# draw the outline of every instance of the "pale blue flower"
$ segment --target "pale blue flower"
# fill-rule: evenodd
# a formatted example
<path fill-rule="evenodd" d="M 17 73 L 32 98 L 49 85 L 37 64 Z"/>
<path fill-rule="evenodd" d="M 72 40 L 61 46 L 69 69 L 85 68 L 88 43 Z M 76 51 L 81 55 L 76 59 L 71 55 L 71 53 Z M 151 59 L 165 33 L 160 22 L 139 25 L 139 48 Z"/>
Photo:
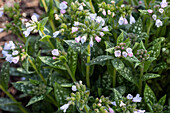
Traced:
<path fill-rule="evenodd" d="M 12 55 L 8 54 L 8 56 L 7 54 L 5 60 L 8 62 L 12 63 L 13 58 Z"/>
<path fill-rule="evenodd" d="M 96 12 L 95 14 L 91 14 L 89 15 L 91 19 L 91 20 L 95 20 L 97 15 Z"/>
<path fill-rule="evenodd" d="M 66 111 L 69 107 L 70 103 L 66 103 L 68 104 L 65 104 L 59 108 L 62 110 L 63 110 L 64 113 L 66 112 Z"/>
<path fill-rule="evenodd" d="M 59 53 L 58 49 L 54 49 L 51 51 L 52 55 L 57 56 L 59 56 Z"/>
<path fill-rule="evenodd" d="M 119 19 L 118 23 L 120 24 L 118 25 L 123 25 L 124 21 L 124 18 L 121 16 Z"/>
<path fill-rule="evenodd" d="M 138 97 L 141 95 L 137 94 L 133 99 L 132 101 L 135 102 L 141 102 L 142 98 L 143 97 Z"/>
<path fill-rule="evenodd" d="M 12 60 L 13 63 L 16 64 L 19 62 L 19 56 L 15 56 L 17 57 L 13 57 Z"/>
<path fill-rule="evenodd" d="M 136 22 L 134 17 L 131 15 L 130 16 L 130 24 L 132 24 Z"/>
<path fill-rule="evenodd" d="M 75 85 L 72 86 L 72 91 L 77 91 L 77 89 Z"/>
<path fill-rule="evenodd" d="M 120 57 L 121 56 L 121 52 L 122 51 L 118 50 L 114 52 L 115 56 L 116 57 Z"/>
<path fill-rule="evenodd" d="M 117 106 L 115 101 L 114 101 L 110 103 L 113 104 L 111 105 Z"/>
<path fill-rule="evenodd" d="M 86 41 L 87 37 L 84 35 L 81 39 L 81 43 L 84 44 Z"/>
<path fill-rule="evenodd" d="M 162 26 L 163 24 L 161 20 L 159 19 L 157 19 L 155 25 L 158 27 Z"/>
<path fill-rule="evenodd" d="M 55 31 L 53 34 L 54 39 L 55 38 L 59 35 L 60 31 Z"/>
<path fill-rule="evenodd" d="M 101 23 L 102 27 L 103 25 L 104 27 L 105 21 L 102 17 L 98 16 L 97 15 L 96 21 L 97 23 Z"/>
<path fill-rule="evenodd" d="M 127 100 L 128 98 L 129 100 L 134 98 L 133 97 L 131 94 L 128 94 L 127 96 Z"/>
<path fill-rule="evenodd" d="M 60 9 L 63 10 L 67 9 L 67 4 L 65 2 L 61 2 L 59 6 Z"/>
<path fill-rule="evenodd" d="M 108 26 L 107 26 L 103 28 L 102 27 L 102 31 L 109 31 Z"/>
<path fill-rule="evenodd" d="M 16 50 L 12 52 L 12 55 L 18 55 L 19 51 Z"/>
<path fill-rule="evenodd" d="M 94 42 L 93 44 L 93 38 L 90 38 L 90 43 L 89 43 L 91 48 L 92 47 L 93 47 Z"/>

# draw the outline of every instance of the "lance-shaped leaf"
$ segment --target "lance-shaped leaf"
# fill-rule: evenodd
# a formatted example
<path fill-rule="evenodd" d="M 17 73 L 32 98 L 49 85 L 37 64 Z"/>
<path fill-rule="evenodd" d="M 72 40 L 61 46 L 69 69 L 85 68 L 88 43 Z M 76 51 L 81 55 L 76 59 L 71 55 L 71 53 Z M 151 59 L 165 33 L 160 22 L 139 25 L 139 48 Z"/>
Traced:
<path fill-rule="evenodd" d="M 47 65 L 51 66 L 51 67 L 60 69 L 65 70 L 66 70 L 66 67 L 61 63 L 60 62 L 56 63 L 55 64 L 55 60 L 51 59 L 53 58 L 48 56 L 42 56 L 44 57 L 39 56 L 39 59 L 44 63 Z"/>
<path fill-rule="evenodd" d="M 157 102 L 156 97 L 154 93 L 150 87 L 146 84 L 145 86 L 144 93 L 144 97 L 145 103 L 152 103 L 150 104 L 154 103 L 153 104 Z"/>
<path fill-rule="evenodd" d="M 119 100 L 122 99 L 122 95 L 115 89 L 113 89 L 114 97 L 115 100 Z"/>
<path fill-rule="evenodd" d="M 158 105 L 159 104 L 163 106 L 165 103 L 166 99 L 166 95 L 165 95 L 158 101 Z"/>
<path fill-rule="evenodd" d="M 50 35 L 46 35 L 42 37 L 39 41 L 40 41 L 44 42 L 49 40 L 51 37 Z"/>
<path fill-rule="evenodd" d="M 62 87 L 56 82 L 55 81 L 54 88 L 54 92 L 56 100 L 58 104 L 59 105 L 63 105 L 65 103 L 66 99 L 69 95 L 70 93 L 68 89 L 67 91 L 67 89 Z"/>
<path fill-rule="evenodd" d="M 13 101 L 7 98 L 0 98 L 0 109 L 6 111 L 14 113 L 14 112 L 18 113 L 21 112 L 17 106 L 15 105 L 20 104 L 20 103 L 13 102 Z"/>
<path fill-rule="evenodd" d="M 135 76 L 134 77 L 131 70 L 130 70 L 126 67 L 123 68 L 119 70 L 117 70 L 121 76 L 128 80 L 129 81 L 135 84 L 138 82 L 136 81 Z"/>
<path fill-rule="evenodd" d="M 8 88 L 9 74 L 9 62 L 5 62 L 2 67 L 0 75 L 0 85 L 2 85 L 2 86 L 6 91 Z"/>
<path fill-rule="evenodd" d="M 124 68 L 124 64 L 120 59 L 116 58 L 112 59 L 114 60 L 111 60 L 113 66 L 116 70 L 120 70 L 120 69 Z"/>
<path fill-rule="evenodd" d="M 146 61 L 144 63 L 144 72 L 148 72 L 147 71 L 149 68 L 151 64 L 155 59 L 156 61 L 156 58 L 152 57 L 151 57 Z"/>
<path fill-rule="evenodd" d="M 155 44 L 148 49 L 148 51 L 152 51 L 151 52 L 150 56 L 153 57 L 157 58 L 160 54 L 161 46 L 161 42 L 159 42 Z"/>
<path fill-rule="evenodd" d="M 45 98 L 43 95 L 39 95 L 41 96 L 35 96 L 31 98 L 26 106 L 28 106 L 42 100 Z"/>
<path fill-rule="evenodd" d="M 143 76 L 143 81 L 144 81 L 155 78 L 160 77 L 160 75 L 159 74 L 147 73 Z"/>
<path fill-rule="evenodd" d="M 107 55 L 102 55 L 100 56 L 99 56 L 89 62 L 87 65 L 91 65 L 98 64 L 102 65 L 104 62 L 104 61 L 112 59 L 114 59 L 114 57 Z"/>
<path fill-rule="evenodd" d="M 78 56 L 77 52 L 75 52 L 72 48 L 68 48 L 67 55 L 68 64 L 71 70 L 73 76 L 75 76 L 75 74 L 77 66 L 77 60 Z"/>
<path fill-rule="evenodd" d="M 48 20 L 48 17 L 44 17 L 46 18 L 42 18 L 44 19 L 40 21 L 40 29 L 39 27 L 40 31 L 44 31 L 44 27 Z"/>
<path fill-rule="evenodd" d="M 122 42 L 123 42 L 124 38 L 123 32 L 118 36 L 117 41 L 117 45 Z"/>
<path fill-rule="evenodd" d="M 76 43 L 75 40 L 64 40 L 64 42 L 68 44 L 74 51 L 79 52 L 80 52 L 81 48 L 81 43 Z"/>
<path fill-rule="evenodd" d="M 139 63 L 140 62 L 134 55 L 131 57 L 126 57 L 125 59 L 131 62 L 134 62 Z"/>
<path fill-rule="evenodd" d="M 153 41 L 150 43 L 149 44 L 149 45 L 153 45 L 159 42 L 161 42 L 165 41 L 165 38 L 164 37 L 161 37 L 157 38 Z"/>

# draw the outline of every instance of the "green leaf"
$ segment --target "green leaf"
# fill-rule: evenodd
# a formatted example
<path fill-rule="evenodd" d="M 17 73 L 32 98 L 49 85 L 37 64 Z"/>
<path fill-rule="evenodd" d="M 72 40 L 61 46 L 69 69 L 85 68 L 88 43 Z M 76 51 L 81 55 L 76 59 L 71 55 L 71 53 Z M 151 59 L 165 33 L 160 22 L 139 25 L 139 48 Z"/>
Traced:
<path fill-rule="evenodd" d="M 158 105 L 159 104 L 163 106 L 165 103 L 166 99 L 166 95 L 165 95 L 158 101 Z"/>
<path fill-rule="evenodd" d="M 165 41 L 165 38 L 164 37 L 161 37 L 157 38 L 153 41 L 150 43 L 149 44 L 149 45 L 153 45 L 159 42 L 161 42 Z"/>
<path fill-rule="evenodd" d="M 142 41 L 141 41 L 139 45 L 138 49 L 142 49 L 146 50 L 144 45 Z"/>
<path fill-rule="evenodd" d="M 146 84 L 145 86 L 144 93 L 144 97 L 145 103 L 156 103 L 157 102 L 156 97 L 154 93 L 150 87 Z"/>
<path fill-rule="evenodd" d="M 157 42 L 159 43 L 156 43 L 147 50 L 152 52 L 151 53 L 150 56 L 153 57 L 157 58 L 160 54 L 161 48 L 161 42 Z"/>
<path fill-rule="evenodd" d="M 42 18 L 44 19 L 40 21 L 40 31 L 44 31 L 44 27 L 48 20 L 48 17 L 44 17 L 46 18 Z"/>
<path fill-rule="evenodd" d="M 98 64 L 103 65 L 103 62 L 107 60 L 113 59 L 114 57 L 107 55 L 103 55 L 99 56 L 89 62 L 87 65 L 91 65 Z"/>
<path fill-rule="evenodd" d="M 104 51 L 106 51 L 110 53 L 111 54 L 115 53 L 114 52 L 114 47 L 110 48 L 109 48 Z"/>
<path fill-rule="evenodd" d="M 67 52 L 67 56 L 68 64 L 71 70 L 73 76 L 75 76 L 75 74 L 77 67 L 77 60 L 78 56 L 77 52 L 76 52 L 71 48 L 69 47 Z"/>
<path fill-rule="evenodd" d="M 2 85 L 2 86 L 6 91 L 8 88 L 9 74 L 9 65 L 10 67 L 9 62 L 4 62 L 4 63 L 1 70 L 0 77 L 0 85 Z"/>
<path fill-rule="evenodd" d="M 159 74 L 147 73 L 143 76 L 143 81 L 144 81 L 155 78 L 160 77 L 160 75 Z"/>
<path fill-rule="evenodd" d="M 119 70 L 117 70 L 121 76 L 122 76 L 129 81 L 135 84 L 137 83 L 135 77 L 133 75 L 131 70 L 130 70 L 126 67 L 123 68 Z"/>
<path fill-rule="evenodd" d="M 152 57 L 151 57 L 146 61 L 144 63 L 144 72 L 148 72 L 147 71 L 149 68 L 151 64 L 155 59 L 156 61 L 156 58 Z"/>
<path fill-rule="evenodd" d="M 28 106 L 42 100 L 45 98 L 42 94 L 41 96 L 35 96 L 31 98 L 26 106 Z"/>
<path fill-rule="evenodd" d="M 122 99 L 122 95 L 114 88 L 113 90 L 114 96 L 115 101 Z"/>
<path fill-rule="evenodd" d="M 51 37 L 50 35 L 46 35 L 42 37 L 39 41 L 40 41 L 44 42 L 49 40 Z"/>
<path fill-rule="evenodd" d="M 51 66 L 51 67 L 60 69 L 65 70 L 66 70 L 66 68 L 62 63 L 58 62 L 59 63 L 53 63 L 56 61 L 51 58 L 53 57 L 46 56 L 42 56 L 44 57 L 39 56 L 39 58 L 41 61 L 47 65 Z"/>
<path fill-rule="evenodd" d="M 135 63 L 140 62 L 134 55 L 131 57 L 126 57 L 125 59 L 131 62 L 137 62 Z"/>
<path fill-rule="evenodd" d="M 67 91 L 67 89 L 62 87 L 56 82 L 55 81 L 54 88 L 54 92 L 56 100 L 58 104 L 59 105 L 63 105 L 65 103 L 66 99 L 69 95 L 70 93 L 68 89 Z"/>
<path fill-rule="evenodd" d="M 36 72 L 34 71 L 28 71 L 28 72 L 24 69 L 20 67 L 16 69 L 18 70 L 17 71 L 24 74 L 32 74 Z"/>
<path fill-rule="evenodd" d="M 132 33 L 136 34 L 137 38 L 137 39 L 141 38 L 143 27 L 142 21 L 140 17 L 134 25 L 133 23 L 131 30 L 132 28 Z"/>
<path fill-rule="evenodd" d="M 79 52 L 81 51 L 81 43 L 76 43 L 75 40 L 64 40 L 64 42 L 68 44 L 74 51 Z"/>
<path fill-rule="evenodd" d="M 105 43 L 106 49 L 111 48 L 115 46 L 112 42 L 108 41 L 103 42 Z"/>
<path fill-rule="evenodd" d="M 115 59 L 111 60 L 113 67 L 117 70 L 119 70 L 123 68 L 124 67 L 124 63 L 119 59 L 117 58 L 113 58 Z"/>
<path fill-rule="evenodd" d="M 0 98 L 0 109 L 6 111 L 10 112 L 14 112 L 18 113 L 21 112 L 16 105 L 20 103 L 16 103 L 11 100 L 7 98 Z"/>
<path fill-rule="evenodd" d="M 122 42 L 123 42 L 124 39 L 123 32 L 118 36 L 117 41 L 117 45 Z"/>

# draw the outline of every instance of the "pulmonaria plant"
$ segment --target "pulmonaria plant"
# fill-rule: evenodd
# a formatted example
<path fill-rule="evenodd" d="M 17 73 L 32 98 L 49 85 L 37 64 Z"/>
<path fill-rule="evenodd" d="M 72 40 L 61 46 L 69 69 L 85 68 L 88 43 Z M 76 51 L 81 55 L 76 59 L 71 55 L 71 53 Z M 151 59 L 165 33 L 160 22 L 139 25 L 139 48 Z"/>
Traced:
<path fill-rule="evenodd" d="M 128 47 L 127 49 L 126 44 L 127 43 L 121 43 L 114 48 L 114 53 L 115 57 L 124 57 L 125 58 L 129 56 L 130 57 L 134 56 L 133 55 L 132 49 Z"/>
<path fill-rule="evenodd" d="M 148 50 L 141 49 L 137 50 L 136 58 L 137 57 L 139 61 L 143 62 L 147 60 L 147 58 L 148 60 L 150 56 L 147 51 Z"/>

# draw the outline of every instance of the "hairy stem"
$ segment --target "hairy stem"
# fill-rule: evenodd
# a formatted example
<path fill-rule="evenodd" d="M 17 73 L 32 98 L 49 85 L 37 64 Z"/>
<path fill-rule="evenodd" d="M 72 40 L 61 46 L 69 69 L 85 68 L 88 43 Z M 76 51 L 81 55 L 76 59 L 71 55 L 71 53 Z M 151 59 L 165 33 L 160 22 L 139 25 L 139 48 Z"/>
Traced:
<path fill-rule="evenodd" d="M 90 75 L 89 77 L 90 71 L 90 66 L 86 66 L 86 79 L 87 87 L 90 88 L 90 78 L 89 80 Z M 90 46 L 89 44 L 87 48 L 88 50 L 87 63 L 91 62 L 90 61 Z"/>
<path fill-rule="evenodd" d="M 142 91 L 142 87 L 143 77 L 144 68 L 144 64 L 143 64 L 140 69 L 140 73 L 139 86 L 138 90 L 140 91 L 138 91 L 141 96 Z"/>
<path fill-rule="evenodd" d="M 115 88 L 116 84 L 116 70 L 113 66 L 113 88 Z"/>
<path fill-rule="evenodd" d="M 44 84 L 48 84 L 47 83 L 45 79 L 41 73 L 42 72 L 39 72 L 35 65 L 29 57 L 28 56 L 28 60 L 34 69 L 40 77 L 44 83 Z"/>
<path fill-rule="evenodd" d="M 28 113 L 26 109 L 20 104 L 22 103 L 20 103 L 7 91 L 1 86 L 3 85 L 0 85 L 0 89 L 14 102 L 19 103 L 17 104 L 16 104 L 20 110 L 24 113 Z"/>

